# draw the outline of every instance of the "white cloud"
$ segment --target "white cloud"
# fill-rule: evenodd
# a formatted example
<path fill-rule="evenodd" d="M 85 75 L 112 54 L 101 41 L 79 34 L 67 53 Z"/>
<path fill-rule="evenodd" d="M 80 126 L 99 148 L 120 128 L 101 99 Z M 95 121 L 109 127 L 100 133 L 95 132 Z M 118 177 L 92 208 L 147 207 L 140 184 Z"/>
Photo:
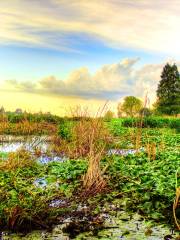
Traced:
<path fill-rule="evenodd" d="M 180 33 L 179 29 L 180 21 L 180 4 L 179 0 L 159 0 L 153 1 L 143 0 L 139 1 L 123 0 L 95 0 L 91 1 L 75 0 L 48 0 L 44 1 L 40 0 L 36 1 L 22 0 L 8 0 L 4 1 L 0 1 L 0 17 L 1 21 L 0 44 L 18 44 L 28 46 L 33 46 L 51 48 L 67 51 L 77 51 L 74 45 L 75 39 L 69 37 L 74 34 L 84 34 L 98 39 L 111 47 L 128 47 L 142 49 L 149 51 L 156 51 L 176 55 L 180 54 L 178 48 L 180 40 Z"/>
<path fill-rule="evenodd" d="M 87 68 L 82 68 L 75 70 L 65 79 L 58 79 L 54 76 L 46 77 L 34 83 L 25 81 L 24 82 L 20 82 L 13 80 L 6 81 L 6 89 L 13 89 L 17 91 L 26 92 L 38 93 L 43 94 L 52 94 L 58 96 L 70 96 L 87 99 L 98 99 L 117 100 L 125 96 L 129 95 L 133 95 L 139 97 L 143 97 L 146 93 L 148 91 L 150 99 L 153 101 L 155 97 L 157 85 L 160 79 L 160 75 L 164 65 L 164 63 L 158 64 L 149 64 L 145 65 L 138 69 L 137 69 L 135 65 L 139 59 L 137 58 L 135 59 L 124 59 L 120 62 L 103 66 L 93 75 L 89 72 Z"/>

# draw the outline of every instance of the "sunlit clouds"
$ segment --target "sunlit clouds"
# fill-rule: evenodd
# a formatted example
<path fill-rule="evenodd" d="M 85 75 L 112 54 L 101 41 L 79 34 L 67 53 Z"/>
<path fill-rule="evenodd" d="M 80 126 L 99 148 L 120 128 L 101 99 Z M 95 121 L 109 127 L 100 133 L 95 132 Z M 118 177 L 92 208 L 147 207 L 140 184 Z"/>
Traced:
<path fill-rule="evenodd" d="M 138 69 L 134 66 L 139 59 L 125 59 L 117 63 L 102 66 L 95 74 L 90 74 L 87 68 L 82 68 L 72 71 L 66 79 L 58 79 L 54 76 L 50 76 L 43 78 L 36 82 L 26 81 L 8 80 L 4 82 L 4 88 L 10 89 L 21 92 L 25 92 L 41 94 L 50 94 L 58 96 L 67 96 L 76 97 L 84 99 L 96 99 L 113 100 L 117 100 L 127 95 L 133 95 L 141 97 L 148 91 L 151 93 L 151 98 L 155 98 L 155 93 L 160 76 L 163 64 L 146 65 Z"/>

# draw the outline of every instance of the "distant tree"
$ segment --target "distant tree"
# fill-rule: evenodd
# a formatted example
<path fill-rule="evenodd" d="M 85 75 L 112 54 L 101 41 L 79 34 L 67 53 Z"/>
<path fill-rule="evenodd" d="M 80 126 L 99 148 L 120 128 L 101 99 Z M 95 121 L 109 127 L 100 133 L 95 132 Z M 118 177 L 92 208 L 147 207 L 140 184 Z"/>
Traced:
<path fill-rule="evenodd" d="M 137 115 L 142 107 L 142 101 L 139 99 L 133 96 L 128 96 L 126 97 L 125 98 L 123 104 L 122 102 L 121 110 L 126 113 L 127 116 L 133 117 Z"/>
<path fill-rule="evenodd" d="M 119 103 L 118 102 L 117 111 L 118 118 L 122 117 L 123 114 L 122 109 L 122 105 L 123 104 Z"/>
<path fill-rule="evenodd" d="M 21 108 L 17 108 L 15 111 L 16 114 L 22 114 L 23 112 Z"/>
<path fill-rule="evenodd" d="M 0 108 L 0 114 L 4 114 L 5 112 L 5 110 L 3 106 Z"/>
<path fill-rule="evenodd" d="M 152 111 L 148 108 L 146 107 L 142 107 L 144 108 L 141 108 L 139 113 L 140 113 L 141 116 L 146 116 L 147 117 L 152 115 Z"/>
<path fill-rule="evenodd" d="M 0 122 L 6 122 L 7 120 L 7 116 L 4 108 L 3 105 L 0 109 Z"/>
<path fill-rule="evenodd" d="M 168 62 L 164 67 L 161 75 L 161 79 L 159 83 L 157 91 L 157 95 L 158 99 L 156 103 L 158 112 L 165 114 L 171 115 L 180 113 L 180 77 L 177 66 L 175 64 L 171 65 Z"/>
<path fill-rule="evenodd" d="M 157 98 L 154 103 L 152 105 L 152 111 L 153 115 L 161 116 L 162 114 L 158 109 L 159 105 L 159 101 Z"/>
<path fill-rule="evenodd" d="M 110 121 L 114 116 L 114 113 L 111 111 L 109 110 L 105 113 L 104 118 L 106 121 Z"/>

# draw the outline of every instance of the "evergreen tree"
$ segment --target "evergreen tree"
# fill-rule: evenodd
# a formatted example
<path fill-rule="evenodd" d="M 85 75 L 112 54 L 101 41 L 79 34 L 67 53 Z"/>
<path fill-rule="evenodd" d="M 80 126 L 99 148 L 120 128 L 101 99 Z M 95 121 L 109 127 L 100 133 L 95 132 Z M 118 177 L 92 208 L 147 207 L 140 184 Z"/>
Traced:
<path fill-rule="evenodd" d="M 175 64 L 171 65 L 168 62 L 164 67 L 161 75 L 161 79 L 158 86 L 157 93 L 158 100 L 157 109 L 160 113 L 171 115 L 180 113 L 180 77 L 177 66 Z"/>

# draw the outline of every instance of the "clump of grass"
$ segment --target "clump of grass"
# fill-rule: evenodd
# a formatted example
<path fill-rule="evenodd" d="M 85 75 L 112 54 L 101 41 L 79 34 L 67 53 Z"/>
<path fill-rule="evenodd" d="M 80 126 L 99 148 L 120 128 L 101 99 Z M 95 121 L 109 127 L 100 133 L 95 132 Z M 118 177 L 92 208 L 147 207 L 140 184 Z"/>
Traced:
<path fill-rule="evenodd" d="M 85 157 L 91 155 L 92 151 L 96 154 L 100 151 L 105 150 L 105 148 L 110 139 L 109 138 L 108 130 L 105 128 L 104 123 L 101 119 L 97 119 L 93 118 L 92 119 L 88 121 L 84 120 L 83 119 L 76 124 L 73 129 L 74 140 L 72 145 L 70 151 L 72 151 L 75 158 L 81 157 Z"/>
<path fill-rule="evenodd" d="M 35 164 L 35 159 L 33 158 L 32 157 L 30 153 L 23 149 L 22 149 L 18 151 L 13 153 L 9 153 L 7 159 L 7 160 L 2 161 L 0 164 L 0 170 L 14 170 L 18 168 L 30 167 L 31 166 Z"/>
<path fill-rule="evenodd" d="M 106 185 L 106 182 L 103 177 L 103 172 L 105 171 L 102 171 L 100 166 L 100 162 L 104 153 L 105 145 L 101 145 L 97 150 L 97 146 L 93 143 L 94 138 L 93 134 L 95 133 L 93 131 L 91 137 L 90 148 L 89 153 L 87 157 L 88 159 L 88 169 L 86 173 L 83 177 L 83 185 L 85 189 L 85 193 L 84 191 L 85 196 L 94 195 L 95 195 L 100 192 L 103 191 Z"/>
<path fill-rule="evenodd" d="M 87 113 L 87 109 L 83 112 L 78 111 L 78 116 L 75 118 L 79 119 L 73 122 L 65 122 L 63 125 L 64 129 L 65 130 L 61 129 L 59 140 L 57 136 L 54 139 L 54 147 L 53 145 L 54 150 L 60 153 L 63 153 L 69 157 L 75 159 L 88 156 L 92 150 L 92 144 L 93 146 L 93 151 L 97 153 L 97 152 L 101 151 L 103 145 L 104 151 L 106 146 L 110 143 L 112 139 L 107 128 L 105 127 L 103 119 L 97 116 L 93 117 L 90 117 L 88 111 Z"/>
<path fill-rule="evenodd" d="M 35 134 L 37 135 L 48 134 L 52 134 L 56 132 L 57 130 L 57 128 L 55 124 L 44 122 L 31 122 L 25 119 L 20 122 L 15 123 L 5 122 L 1 122 L 0 125 L 0 134 L 4 134 L 21 135 L 31 135 Z"/>
<path fill-rule="evenodd" d="M 71 158 L 75 159 L 82 158 L 86 158 L 88 162 L 88 169 L 86 173 L 83 178 L 83 185 L 85 190 L 83 194 L 88 195 L 93 195 L 99 192 L 104 188 L 106 184 L 103 178 L 103 174 L 100 167 L 100 162 L 102 157 L 105 153 L 108 145 L 112 139 L 107 129 L 104 124 L 103 118 L 100 117 L 105 108 L 105 105 L 102 109 L 98 111 L 95 117 L 91 117 L 86 108 L 84 111 L 76 109 L 77 116 L 76 117 L 77 120 L 72 124 L 71 123 L 71 128 L 65 128 L 65 131 L 61 131 L 63 134 L 60 141 L 58 142 L 56 137 L 56 144 L 55 149 Z M 63 136 L 72 136 L 67 138 Z M 59 144 L 57 147 L 57 142 Z M 70 126 L 70 124 L 67 125 Z"/>
<path fill-rule="evenodd" d="M 180 230 L 180 223 L 177 218 L 176 213 L 176 209 L 178 209 L 180 205 L 179 201 L 180 203 L 180 187 L 179 187 L 177 188 L 176 189 L 176 195 L 173 206 L 173 214 L 176 226 L 177 226 L 178 230 Z"/>
<path fill-rule="evenodd" d="M 156 158 L 157 149 L 156 148 L 156 143 L 153 142 L 151 143 L 148 142 L 146 145 L 146 151 L 148 155 L 148 158 L 151 160 L 155 160 Z"/>

